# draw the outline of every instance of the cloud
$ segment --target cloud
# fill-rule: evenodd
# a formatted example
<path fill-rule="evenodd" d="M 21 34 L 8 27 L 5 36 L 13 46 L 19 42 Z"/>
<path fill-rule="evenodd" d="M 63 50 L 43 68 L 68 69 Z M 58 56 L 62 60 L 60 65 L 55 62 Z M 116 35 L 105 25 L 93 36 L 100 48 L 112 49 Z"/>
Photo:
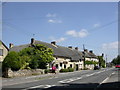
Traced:
<path fill-rule="evenodd" d="M 56 14 L 55 13 L 51 14 L 49 13 L 45 16 L 48 17 L 56 17 Z"/>
<path fill-rule="evenodd" d="M 66 35 L 70 35 L 70 36 L 83 38 L 87 36 L 88 36 L 89 33 L 88 32 L 86 29 L 82 29 L 78 32 L 74 30 L 71 30 L 66 32 Z"/>
<path fill-rule="evenodd" d="M 108 43 L 104 43 L 102 46 L 103 49 L 118 49 L 118 41 L 115 42 Z"/>
<path fill-rule="evenodd" d="M 100 24 L 98 23 L 93 25 L 94 28 L 99 27 L 100 27 Z"/>
<path fill-rule="evenodd" d="M 63 23 L 61 22 L 63 21 L 54 19 L 50 19 L 49 18 L 48 23 Z"/>
<path fill-rule="evenodd" d="M 64 37 L 60 37 L 62 38 L 54 39 L 56 38 L 52 36 L 48 38 L 51 39 L 49 40 L 56 41 L 58 43 L 65 41 L 67 39 Z"/>
<path fill-rule="evenodd" d="M 46 21 L 49 23 L 62 23 L 62 20 L 58 19 L 57 15 L 54 13 L 53 14 L 49 13 L 46 15 L 46 16 L 48 20 Z"/>
<path fill-rule="evenodd" d="M 66 38 L 62 37 L 57 40 L 56 39 L 56 43 L 57 41 L 58 43 L 66 40 Z"/>

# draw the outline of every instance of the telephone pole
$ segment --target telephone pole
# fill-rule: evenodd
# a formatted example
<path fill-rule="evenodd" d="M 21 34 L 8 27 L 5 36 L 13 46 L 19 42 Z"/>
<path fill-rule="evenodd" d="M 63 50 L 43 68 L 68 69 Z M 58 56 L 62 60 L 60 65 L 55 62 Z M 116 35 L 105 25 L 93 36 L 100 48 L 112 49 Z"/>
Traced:
<path fill-rule="evenodd" d="M 106 68 L 107 66 L 107 53 L 106 55 Z"/>
<path fill-rule="evenodd" d="M 84 52 L 85 48 L 84 43 L 83 45 L 83 55 L 84 67 L 85 70 L 85 50 Z"/>

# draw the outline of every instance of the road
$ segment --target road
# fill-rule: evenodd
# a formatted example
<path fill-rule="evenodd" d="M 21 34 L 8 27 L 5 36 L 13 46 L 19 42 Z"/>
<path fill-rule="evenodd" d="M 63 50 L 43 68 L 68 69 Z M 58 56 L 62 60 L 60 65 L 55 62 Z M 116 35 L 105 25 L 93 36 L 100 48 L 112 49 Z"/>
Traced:
<path fill-rule="evenodd" d="M 3 80 L 3 88 L 2 90 L 10 89 L 11 90 L 17 89 L 18 90 L 39 90 L 46 89 L 50 90 L 67 89 L 71 89 L 76 90 L 74 89 L 86 90 L 84 89 L 93 90 L 97 90 L 105 88 L 116 88 L 117 90 L 120 89 L 120 85 L 119 78 L 120 70 L 116 68 L 104 68 L 106 69 L 96 70 L 84 70 L 72 72 L 66 73 L 54 74 L 46 75 L 46 77 L 34 76 L 33 77 L 35 78 L 30 77 L 20 78 L 15 79 Z"/>

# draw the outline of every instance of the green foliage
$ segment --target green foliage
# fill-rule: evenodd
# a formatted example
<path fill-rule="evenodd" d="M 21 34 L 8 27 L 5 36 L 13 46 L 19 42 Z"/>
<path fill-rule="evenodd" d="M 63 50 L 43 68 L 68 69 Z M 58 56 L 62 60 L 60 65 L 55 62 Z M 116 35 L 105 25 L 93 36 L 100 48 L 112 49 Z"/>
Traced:
<path fill-rule="evenodd" d="M 21 66 L 20 63 L 19 56 L 17 52 L 13 51 L 11 51 L 11 53 L 10 51 L 4 60 L 2 64 L 4 70 L 6 68 L 11 68 L 13 70 L 19 70 Z"/>
<path fill-rule="evenodd" d="M 110 62 L 113 63 L 115 65 L 120 64 L 120 55 L 119 55 Z"/>
<path fill-rule="evenodd" d="M 45 75 L 46 74 L 50 72 L 50 70 L 46 69 L 44 71 Z"/>
<path fill-rule="evenodd" d="M 31 60 L 32 59 L 28 56 L 21 56 L 20 58 L 19 56 L 21 68 L 19 69 L 30 69 L 29 64 Z"/>
<path fill-rule="evenodd" d="M 74 69 L 70 67 L 68 68 L 69 72 L 73 72 L 74 70 Z"/>
<path fill-rule="evenodd" d="M 61 69 L 60 72 L 69 72 L 69 70 L 67 69 Z"/>
<path fill-rule="evenodd" d="M 69 67 L 68 69 L 61 69 L 60 72 L 73 72 L 74 70 L 74 69 Z"/>
<path fill-rule="evenodd" d="M 12 51 L 8 53 L 8 54 L 3 62 L 3 67 L 6 68 L 11 68 L 12 70 L 27 69 L 31 69 L 29 68 L 34 69 L 40 68 L 42 69 L 46 69 L 47 63 L 49 63 L 54 60 L 53 55 L 53 50 L 51 48 L 47 48 L 46 46 L 38 44 L 37 44 L 32 47 L 25 48 L 23 49 L 19 52 Z"/>
<path fill-rule="evenodd" d="M 29 67 L 32 69 L 37 69 L 39 65 L 38 64 L 38 60 L 34 58 L 33 57 L 29 65 Z"/>
<path fill-rule="evenodd" d="M 95 61 L 94 61 L 85 61 L 85 64 L 94 64 L 95 65 L 99 63 Z"/>
<path fill-rule="evenodd" d="M 104 69 L 105 67 L 105 61 L 102 56 L 98 56 L 99 62 L 99 66 L 103 67 Z"/>

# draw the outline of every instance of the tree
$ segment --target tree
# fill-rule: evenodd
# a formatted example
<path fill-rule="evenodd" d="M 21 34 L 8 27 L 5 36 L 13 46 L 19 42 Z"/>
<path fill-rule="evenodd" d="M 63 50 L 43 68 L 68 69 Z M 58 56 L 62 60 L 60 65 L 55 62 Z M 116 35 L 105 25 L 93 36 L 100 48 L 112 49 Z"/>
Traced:
<path fill-rule="evenodd" d="M 36 53 L 35 56 L 38 60 L 38 68 L 45 69 L 47 68 L 47 64 L 53 61 L 54 60 L 53 55 L 53 50 L 51 48 L 47 48 L 46 46 L 40 44 L 36 44 L 35 47 L 35 51 L 34 52 Z"/>
<path fill-rule="evenodd" d="M 30 69 L 29 64 L 31 60 L 32 59 L 28 56 L 22 55 L 24 56 L 19 57 L 20 61 L 21 68 L 19 69 Z"/>
<path fill-rule="evenodd" d="M 110 62 L 113 63 L 115 65 L 120 64 L 120 55 L 119 55 Z"/>
<path fill-rule="evenodd" d="M 34 69 L 40 68 L 42 69 L 46 69 L 47 64 L 53 61 L 54 60 L 53 55 L 53 50 L 51 48 L 47 48 L 46 46 L 39 44 L 37 44 L 31 47 L 25 48 L 23 49 L 19 52 L 12 51 L 8 53 L 8 54 L 3 62 L 3 67 L 7 68 L 11 68 L 12 70 L 27 69 L 31 69 L 29 68 Z"/>
<path fill-rule="evenodd" d="M 98 56 L 99 62 L 99 66 L 105 68 L 105 59 L 104 61 L 103 56 Z"/>
<path fill-rule="evenodd" d="M 19 70 L 21 66 L 20 63 L 19 56 L 17 52 L 13 51 L 11 51 L 11 53 L 10 51 L 4 60 L 2 64 L 3 71 L 5 68 L 11 68 L 13 70 Z"/>

